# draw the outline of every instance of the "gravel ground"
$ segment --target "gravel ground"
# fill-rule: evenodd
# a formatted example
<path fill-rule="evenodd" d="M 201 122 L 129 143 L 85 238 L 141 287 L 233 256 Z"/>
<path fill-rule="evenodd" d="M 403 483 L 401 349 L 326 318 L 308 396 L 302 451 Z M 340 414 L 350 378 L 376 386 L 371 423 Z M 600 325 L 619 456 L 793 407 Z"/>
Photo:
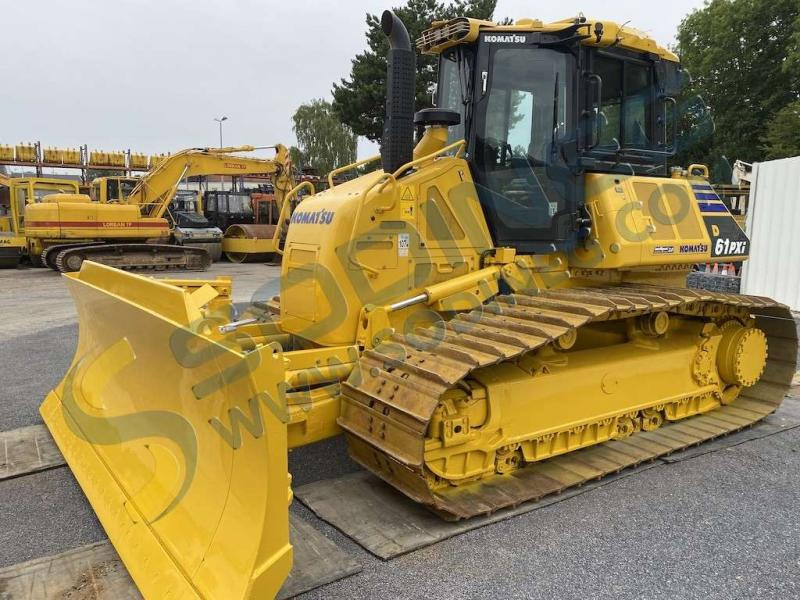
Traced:
<path fill-rule="evenodd" d="M 498 598 L 758 598 L 800 597 L 800 484 L 800 429 L 793 430 L 674 464 L 654 468 L 533 512 L 479 529 L 387 562 L 376 559 L 295 502 L 294 509 L 363 563 L 364 572 L 307 594 L 307 598 Z M 62 283 L 48 272 L 30 270 L 0 273 L 0 308 L 5 309 L 0 352 L 4 372 L 0 394 L 0 431 L 41 421 L 36 410 L 43 396 L 61 376 L 71 360 L 77 330 Z M 68 469 L 61 468 L 0 483 L 0 566 L 56 553 L 104 538 L 103 532 Z M 289 457 L 295 485 L 337 476 L 357 468 L 347 457 L 341 438 L 294 451 Z M 236 273 L 235 300 L 244 301 L 255 292 L 263 299 L 275 293 L 274 268 L 257 265 L 223 265 L 221 274 Z"/>

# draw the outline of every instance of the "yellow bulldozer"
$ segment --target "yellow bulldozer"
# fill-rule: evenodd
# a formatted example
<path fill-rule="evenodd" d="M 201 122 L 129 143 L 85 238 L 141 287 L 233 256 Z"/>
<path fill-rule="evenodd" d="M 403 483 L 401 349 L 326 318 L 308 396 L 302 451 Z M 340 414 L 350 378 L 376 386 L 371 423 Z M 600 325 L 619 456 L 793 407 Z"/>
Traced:
<path fill-rule="evenodd" d="M 287 513 L 292 497 L 287 451 L 344 433 L 353 459 L 403 493 L 449 520 L 466 519 L 576 486 L 591 478 L 748 426 L 777 409 L 793 376 L 798 337 L 788 308 L 768 299 L 686 289 L 685 279 L 693 264 L 746 259 L 749 241 L 721 202 L 707 199 L 707 168 L 668 169 L 681 69 L 677 57 L 634 29 L 583 17 L 546 24 L 529 18 L 507 25 L 462 18 L 431 24 L 416 46 L 439 57 L 437 108 L 414 112 L 415 54 L 404 25 L 388 10 L 380 22 L 389 42 L 386 120 L 379 169 L 304 199 L 292 215 L 283 253 L 280 296 L 268 310 L 236 318 L 230 308 L 228 280 L 164 282 L 88 262 L 66 277 L 80 317 L 80 338 L 73 364 L 61 383 L 46 397 L 40 412 L 135 582 L 145 597 L 265 598 L 275 596 L 293 564 Z M 588 445 L 603 449 L 602 465 L 557 461 Z"/>
<path fill-rule="evenodd" d="M 214 149 L 192 148 L 169 155 L 140 179 L 122 178 L 104 178 L 99 181 L 93 196 L 73 193 L 49 195 L 44 202 L 26 205 L 24 214 L 29 253 L 33 261 L 42 263 L 60 272 L 75 272 L 86 259 L 124 269 L 174 269 L 203 270 L 209 267 L 213 256 L 220 256 L 222 249 L 222 232 L 213 227 L 199 214 L 189 211 L 169 212 L 180 182 L 188 177 L 200 175 L 233 175 L 264 174 L 272 177 L 284 197 L 292 191 L 293 184 L 288 150 L 278 143 L 275 157 L 271 159 L 243 156 L 238 153 L 256 151 L 254 146 L 246 146 Z"/>

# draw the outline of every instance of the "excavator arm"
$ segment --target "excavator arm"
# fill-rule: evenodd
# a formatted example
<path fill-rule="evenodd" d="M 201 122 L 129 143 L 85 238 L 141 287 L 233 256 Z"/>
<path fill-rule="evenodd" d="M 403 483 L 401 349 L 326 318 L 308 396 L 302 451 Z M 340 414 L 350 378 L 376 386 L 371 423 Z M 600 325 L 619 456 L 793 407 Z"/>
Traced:
<path fill-rule="evenodd" d="M 290 155 L 287 148 L 281 144 L 275 144 L 275 158 L 269 159 L 242 156 L 236 153 L 256 151 L 254 146 L 229 147 L 216 149 L 204 148 L 196 148 L 184 150 L 169 156 L 146 175 L 132 191 L 128 199 L 128 203 L 140 205 L 143 215 L 158 218 L 163 216 L 171 202 L 182 180 L 190 176 L 214 175 L 243 176 L 256 174 L 271 176 L 275 190 L 275 199 L 279 210 L 285 197 L 293 186 L 291 171 Z"/>

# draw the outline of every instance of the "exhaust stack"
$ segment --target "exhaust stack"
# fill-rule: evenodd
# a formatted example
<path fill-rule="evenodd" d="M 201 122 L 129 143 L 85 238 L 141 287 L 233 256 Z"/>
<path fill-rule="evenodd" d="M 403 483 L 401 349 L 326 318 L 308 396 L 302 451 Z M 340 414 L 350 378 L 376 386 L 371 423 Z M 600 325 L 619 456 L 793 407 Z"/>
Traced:
<path fill-rule="evenodd" d="M 402 22 L 392 11 L 387 10 L 382 14 L 381 26 L 390 44 L 388 56 L 386 106 L 386 113 L 381 152 L 383 171 L 391 174 L 404 164 L 412 160 L 414 143 L 413 138 L 414 127 L 413 123 L 415 92 L 415 56 L 407 29 Z"/>

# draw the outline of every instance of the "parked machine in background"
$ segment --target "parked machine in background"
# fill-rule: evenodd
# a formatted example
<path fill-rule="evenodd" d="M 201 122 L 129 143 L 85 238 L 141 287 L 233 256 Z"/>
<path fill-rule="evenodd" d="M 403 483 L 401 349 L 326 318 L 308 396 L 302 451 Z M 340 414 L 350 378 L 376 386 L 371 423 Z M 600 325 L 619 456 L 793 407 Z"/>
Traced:
<path fill-rule="evenodd" d="M 28 204 L 42 202 L 48 196 L 54 194 L 76 194 L 79 190 L 78 181 L 41 177 L 29 177 L 11 178 L 0 175 L 0 268 L 15 268 L 22 260 L 29 259 L 34 266 L 40 266 L 40 256 L 30 254 L 28 240 L 26 236 L 25 209 Z"/>
<path fill-rule="evenodd" d="M 295 208 L 305 195 L 316 192 L 314 185 L 308 181 L 301 181 L 296 187 L 291 176 L 286 181 L 275 179 L 261 190 L 256 192 L 246 192 L 220 193 L 209 200 L 209 205 L 213 204 L 213 218 L 226 224 L 222 248 L 226 258 L 232 262 L 263 262 L 276 260 L 280 256 L 289 222 Z M 285 192 L 289 188 L 293 189 L 291 193 Z"/>
<path fill-rule="evenodd" d="M 288 166 L 288 152 L 283 145 L 276 145 L 276 159 L 266 159 L 243 156 L 236 153 L 255 151 L 253 146 L 216 149 L 189 149 L 165 157 L 135 185 L 126 198 L 118 197 L 120 201 L 92 202 L 90 197 L 76 194 L 55 195 L 45 203 L 26 207 L 25 215 L 29 252 L 53 268 L 63 272 L 76 271 L 86 259 L 126 269 L 150 268 L 204 270 L 211 264 L 211 255 L 203 245 L 210 243 L 207 239 L 195 240 L 176 231 L 167 213 L 181 181 L 195 175 L 242 175 L 260 173 L 282 177 Z M 106 189 L 105 199 L 113 199 L 115 195 Z M 106 186 L 117 178 L 105 178 Z M 103 197 L 102 186 L 98 197 Z"/>
<path fill-rule="evenodd" d="M 204 248 L 208 251 L 213 262 L 219 261 L 222 254 L 221 248 L 222 244 L 223 232 L 221 228 L 210 222 L 204 213 L 202 196 L 199 191 L 187 190 L 177 190 L 167 213 L 173 240 L 178 244 Z"/>
<path fill-rule="evenodd" d="M 204 193 L 204 211 L 210 222 L 225 231 L 223 249 L 227 258 L 232 262 L 253 262 L 273 260 L 278 252 L 287 226 L 287 221 L 300 198 L 296 197 L 287 205 L 282 217 L 281 193 L 277 197 L 274 191 L 224 191 L 215 190 Z"/>
<path fill-rule="evenodd" d="M 213 262 L 219 261 L 221 254 L 222 230 L 208 222 L 203 213 L 201 197 L 198 192 L 178 189 L 175 194 L 165 214 L 169 224 L 171 241 L 178 245 L 189 245 L 195 248 L 203 248 L 208 251 Z M 140 181 L 142 177 L 105 176 L 96 178 L 92 181 L 90 195 L 92 201 L 104 203 L 128 203 L 131 195 Z"/>
<path fill-rule="evenodd" d="M 21 260 L 26 246 L 24 235 L 24 231 L 19 214 L 19 210 L 11 186 L 11 179 L 0 173 L 0 268 L 15 268 Z"/>
<path fill-rule="evenodd" d="M 344 433 L 352 459 L 401 492 L 449 521 L 491 514 L 745 427 L 775 411 L 796 371 L 797 331 L 788 308 L 766 298 L 688 290 L 685 279 L 695 263 L 744 260 L 750 243 L 723 203 L 706 197 L 708 169 L 699 165 L 668 173 L 676 114 L 667 119 L 682 80 L 678 58 L 636 29 L 582 17 L 547 24 L 528 18 L 507 25 L 461 18 L 433 23 L 416 45 L 439 59 L 437 108 L 414 112 L 415 60 L 407 30 L 388 10 L 380 21 L 389 43 L 386 114 L 381 156 L 338 169 L 339 174 L 380 159 L 382 168 L 305 198 L 294 212 L 284 242 L 278 315 L 255 312 L 242 320 L 210 301 L 230 297 L 230 280 L 167 283 L 90 263 L 66 279 L 79 310 L 80 338 L 73 367 L 40 407 L 42 416 L 144 597 L 272 598 L 278 593 L 292 566 L 288 513 L 292 495 L 287 450 Z M 571 452 L 596 446 L 596 461 Z M 414 126 L 424 131 L 415 146 Z"/>
<path fill-rule="evenodd" d="M 256 224 L 257 214 L 254 208 L 253 193 L 249 191 L 217 190 L 210 190 L 203 194 L 204 213 L 210 222 L 224 231 L 232 224 Z"/>

